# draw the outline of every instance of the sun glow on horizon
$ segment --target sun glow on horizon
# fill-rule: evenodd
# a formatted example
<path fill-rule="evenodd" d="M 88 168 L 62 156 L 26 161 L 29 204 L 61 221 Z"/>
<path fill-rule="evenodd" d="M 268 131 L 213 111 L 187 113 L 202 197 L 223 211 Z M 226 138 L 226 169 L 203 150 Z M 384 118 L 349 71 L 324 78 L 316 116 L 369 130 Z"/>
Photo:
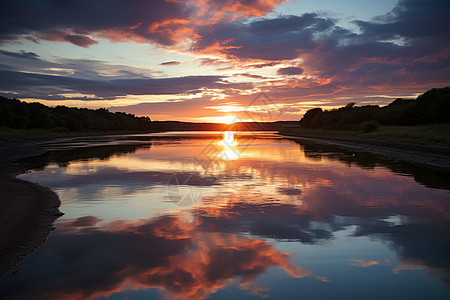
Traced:
<path fill-rule="evenodd" d="M 225 116 L 221 117 L 214 117 L 213 119 L 215 123 L 222 123 L 230 125 L 230 124 L 234 124 L 234 123 L 242 121 L 238 118 L 234 116 Z"/>

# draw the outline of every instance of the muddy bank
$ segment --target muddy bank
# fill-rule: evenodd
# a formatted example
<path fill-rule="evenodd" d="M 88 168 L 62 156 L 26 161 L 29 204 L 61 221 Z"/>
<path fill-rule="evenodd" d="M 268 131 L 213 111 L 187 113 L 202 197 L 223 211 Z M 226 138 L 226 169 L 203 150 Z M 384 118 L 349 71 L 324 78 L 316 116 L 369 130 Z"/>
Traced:
<path fill-rule="evenodd" d="M 47 151 L 38 144 L 47 139 L 27 137 L 17 137 L 15 138 L 0 138 L 0 145 L 0 261 L 0 279 L 10 270 L 14 272 L 14 267 L 37 247 L 45 242 L 53 227 L 54 222 L 61 214 L 59 210 L 60 202 L 59 197 L 50 189 L 31 182 L 12 178 L 26 171 L 26 167 L 19 160 L 29 156 L 42 154 Z"/>
<path fill-rule="evenodd" d="M 100 146 L 104 147 L 117 146 L 117 147 L 136 146 L 151 144 L 152 140 L 158 137 L 148 137 L 142 134 L 126 134 L 118 135 L 108 134 L 106 135 L 90 135 L 82 136 L 78 135 L 58 137 L 6 137 L 0 138 L 0 176 L 16 176 L 28 170 L 29 166 L 22 161 L 22 159 L 43 154 L 49 151 L 69 150 L 73 149 L 76 152 L 86 152 L 85 149 L 91 149 L 95 147 L 99 148 Z"/>
<path fill-rule="evenodd" d="M 280 133 L 279 135 L 286 138 L 298 140 L 313 141 L 317 143 L 328 144 L 353 150 L 367 152 L 379 155 L 382 155 L 395 160 L 424 165 L 448 169 L 450 170 L 450 148 L 438 146 L 434 147 L 429 146 L 390 142 L 377 141 L 373 140 L 365 140 L 346 138 L 322 137 L 323 136 L 314 137 L 310 136 L 306 137 L 282 135 Z"/>
<path fill-rule="evenodd" d="M 15 266 L 25 257 L 40 245 L 45 242 L 48 235 L 53 228 L 53 222 L 62 215 L 59 210 L 60 202 L 59 198 L 54 192 L 49 189 L 33 183 L 10 177 L 0 177 L 0 254 L 0 280 L 6 273 L 6 272 Z"/>
<path fill-rule="evenodd" d="M 0 176 L 9 177 L 13 177 L 18 175 L 26 171 L 25 166 L 20 163 L 20 159 L 31 156 L 42 154 L 47 151 L 39 144 L 49 139 L 40 138 L 22 137 L 17 137 L 15 138 L 0 138 Z"/>

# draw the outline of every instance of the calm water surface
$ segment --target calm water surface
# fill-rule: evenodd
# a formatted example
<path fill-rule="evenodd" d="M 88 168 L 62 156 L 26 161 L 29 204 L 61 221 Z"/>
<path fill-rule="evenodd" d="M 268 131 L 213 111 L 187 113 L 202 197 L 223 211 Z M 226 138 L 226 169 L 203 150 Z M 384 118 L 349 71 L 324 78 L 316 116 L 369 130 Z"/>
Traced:
<path fill-rule="evenodd" d="M 62 145 L 47 145 L 53 151 L 30 160 L 32 171 L 18 177 L 49 187 L 58 194 L 62 202 L 60 210 L 65 213 L 56 223 L 48 241 L 19 265 L 20 273 L 7 275 L 3 281 L 3 298 L 14 299 L 151 299 L 170 298 L 193 299 L 247 299 L 269 297 L 276 299 L 448 299 L 450 295 L 450 195 L 449 191 L 450 177 L 446 172 L 391 161 L 363 153 L 355 153 L 316 144 L 287 140 L 270 133 L 245 134 L 241 133 L 203 133 L 197 132 L 126 136 L 112 139 L 68 140 Z"/>

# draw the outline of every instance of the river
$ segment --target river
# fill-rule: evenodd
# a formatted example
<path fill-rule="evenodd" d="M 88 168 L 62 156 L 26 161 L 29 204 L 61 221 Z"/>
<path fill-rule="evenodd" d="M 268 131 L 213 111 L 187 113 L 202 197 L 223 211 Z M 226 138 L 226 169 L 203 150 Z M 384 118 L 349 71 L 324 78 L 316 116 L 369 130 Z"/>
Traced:
<path fill-rule="evenodd" d="M 362 152 L 357 152 L 309 142 L 288 140 L 270 132 L 176 132 L 112 137 L 104 140 L 94 137 L 87 140 L 68 139 L 65 143 L 48 144 L 49 153 L 28 159 L 30 171 L 18 177 L 49 187 L 58 194 L 62 202 L 60 210 L 66 214 L 57 220 L 47 242 L 19 264 L 17 272 L 7 274 L 2 283 L 2 296 L 9 299 L 259 299 L 265 297 L 276 299 L 448 299 L 450 295 L 450 177 L 448 172 L 400 162 Z"/>

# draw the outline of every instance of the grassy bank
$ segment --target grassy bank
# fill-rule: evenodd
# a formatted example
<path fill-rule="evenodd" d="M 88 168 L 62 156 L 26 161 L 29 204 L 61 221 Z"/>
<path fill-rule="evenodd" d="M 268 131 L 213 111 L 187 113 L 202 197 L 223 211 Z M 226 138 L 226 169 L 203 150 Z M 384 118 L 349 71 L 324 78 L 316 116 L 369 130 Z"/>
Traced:
<path fill-rule="evenodd" d="M 303 137 L 342 138 L 359 140 L 376 141 L 380 141 L 410 144 L 418 144 L 431 146 L 433 145 L 450 147 L 450 124 L 429 124 L 431 125 L 407 126 L 380 126 L 371 132 L 355 131 L 337 131 L 314 129 L 305 129 L 298 126 L 294 127 L 284 127 L 280 129 L 279 134 Z"/>
<path fill-rule="evenodd" d="M 156 130 L 142 131 L 122 130 L 100 131 L 87 131 L 83 132 L 73 131 L 66 131 L 60 132 L 56 130 L 48 129 L 16 129 L 5 127 L 0 127 L 0 137 L 54 137 L 77 136 L 89 136 L 102 135 L 125 134 L 136 134 L 153 133 L 160 132 Z"/>

